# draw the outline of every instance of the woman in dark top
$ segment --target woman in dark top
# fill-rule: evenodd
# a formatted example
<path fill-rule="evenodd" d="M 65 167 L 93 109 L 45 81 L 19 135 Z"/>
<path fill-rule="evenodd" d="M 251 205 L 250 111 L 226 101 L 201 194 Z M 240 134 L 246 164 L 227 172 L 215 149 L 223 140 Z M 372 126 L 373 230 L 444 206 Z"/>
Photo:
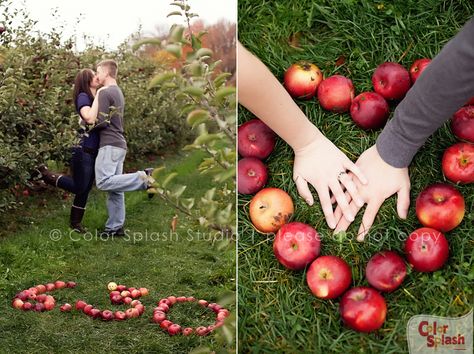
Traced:
<path fill-rule="evenodd" d="M 98 79 L 93 71 L 89 69 L 83 69 L 76 75 L 73 94 L 76 110 L 80 117 L 79 123 L 82 127 L 80 141 L 79 145 L 74 147 L 71 162 L 72 172 L 72 176 L 63 175 L 49 171 L 45 165 L 41 165 L 38 170 L 41 174 L 41 178 L 48 184 L 58 187 L 75 194 L 70 216 L 70 227 L 81 234 L 86 231 L 81 224 L 86 207 L 88 196 L 93 184 L 94 178 L 94 167 L 99 145 L 99 132 L 93 129 L 89 130 L 84 120 L 85 117 L 97 116 L 98 107 L 97 100 L 94 103 L 94 98 L 99 84 Z"/>

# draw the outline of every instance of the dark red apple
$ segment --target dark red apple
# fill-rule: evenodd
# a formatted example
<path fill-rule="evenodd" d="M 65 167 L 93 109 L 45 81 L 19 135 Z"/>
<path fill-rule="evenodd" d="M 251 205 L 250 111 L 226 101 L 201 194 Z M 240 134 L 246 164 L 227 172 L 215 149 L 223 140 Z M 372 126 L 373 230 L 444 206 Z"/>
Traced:
<path fill-rule="evenodd" d="M 111 303 L 114 304 L 119 304 L 123 303 L 123 298 L 119 295 L 113 295 L 111 299 Z"/>
<path fill-rule="evenodd" d="M 420 228 L 411 233 L 405 243 L 405 252 L 409 263 L 412 265 L 415 270 L 422 272 L 432 272 L 441 268 L 449 257 L 449 246 L 445 236 L 440 232 L 431 228 Z"/>
<path fill-rule="evenodd" d="M 101 318 L 101 312 L 100 310 L 96 308 L 92 308 L 88 313 L 88 316 L 92 317 L 94 319 Z"/>
<path fill-rule="evenodd" d="M 161 322 L 160 325 L 161 328 L 166 329 L 173 324 L 172 322 L 168 320 L 165 320 Z"/>
<path fill-rule="evenodd" d="M 380 328 L 385 321 L 387 309 L 386 303 L 382 295 L 374 289 L 367 287 L 356 287 L 347 291 L 343 296 L 340 303 L 340 313 L 344 324 L 355 331 L 364 332 L 371 332 Z"/>
<path fill-rule="evenodd" d="M 441 183 L 437 183 L 428 186 L 419 194 L 416 200 L 416 214 L 419 220 L 424 226 L 429 227 L 445 232 L 452 230 L 460 224 L 464 216 L 465 210 L 465 202 L 461 193 L 454 187 L 448 184 Z"/>
<path fill-rule="evenodd" d="M 324 109 L 335 112 L 341 113 L 349 110 L 354 96 L 354 88 L 351 80 L 341 75 L 336 75 L 329 77 L 321 82 L 318 88 L 318 98 L 319 102 Z"/>
<path fill-rule="evenodd" d="M 442 161 L 442 169 L 445 176 L 454 183 L 459 183 L 466 184 L 474 182 L 474 145 L 472 144 L 460 142 L 447 148 L 444 153 Z"/>
<path fill-rule="evenodd" d="M 381 291 L 390 292 L 398 288 L 403 281 L 406 275 L 406 266 L 404 260 L 396 252 L 390 251 L 383 251 L 373 255 L 367 264 L 365 273 L 368 283 L 375 288 Z"/>
<path fill-rule="evenodd" d="M 165 313 L 161 311 L 155 311 L 153 315 L 153 320 L 155 323 L 159 323 L 165 320 L 167 317 Z"/>
<path fill-rule="evenodd" d="M 87 303 L 81 300 L 77 300 L 75 306 L 76 310 L 83 310 L 84 308 L 87 304 Z"/>
<path fill-rule="evenodd" d="M 4 25 L 0 25 L 0 35 L 4 33 L 6 29 Z"/>
<path fill-rule="evenodd" d="M 70 281 L 66 283 L 66 287 L 69 288 L 75 288 L 77 284 L 75 282 L 71 281 Z"/>
<path fill-rule="evenodd" d="M 279 228 L 288 222 L 294 211 L 294 206 L 291 197 L 284 191 L 278 188 L 264 188 L 257 193 L 251 200 L 249 208 L 249 212 L 251 220 L 256 229 L 264 233 L 276 232 Z"/>
<path fill-rule="evenodd" d="M 373 86 L 375 91 L 386 99 L 389 100 L 398 100 L 404 97 L 409 89 L 411 84 L 409 72 L 400 64 L 391 62 L 385 62 L 377 67 L 372 77 Z"/>
<path fill-rule="evenodd" d="M 350 286 L 352 279 L 351 269 L 345 261 L 338 257 L 330 255 L 319 257 L 312 263 L 308 269 L 306 276 L 307 283 L 312 292 L 316 297 L 324 299 L 333 299 L 338 297 Z"/>
<path fill-rule="evenodd" d="M 126 319 L 126 315 L 125 312 L 121 311 L 116 311 L 114 314 L 114 319 L 120 321 L 122 321 Z"/>
<path fill-rule="evenodd" d="M 44 307 L 46 311 L 50 311 L 54 309 L 55 305 L 55 302 L 53 301 L 46 301 L 42 304 L 44 304 Z"/>
<path fill-rule="evenodd" d="M 410 77 L 413 84 L 415 83 L 415 82 L 421 74 L 430 63 L 431 59 L 426 58 L 422 58 L 415 61 L 410 68 L 409 73 L 410 71 Z"/>
<path fill-rule="evenodd" d="M 84 314 L 85 312 L 85 314 L 90 316 L 91 312 L 91 311 L 94 307 L 91 305 L 90 304 L 86 305 L 82 310 Z"/>
<path fill-rule="evenodd" d="M 34 311 L 39 312 L 43 312 L 45 311 L 45 307 L 43 303 L 36 303 L 32 309 Z"/>
<path fill-rule="evenodd" d="M 124 291 L 128 288 L 124 285 L 117 285 L 117 286 L 116 290 L 120 292 Z"/>
<path fill-rule="evenodd" d="M 451 128 L 456 137 L 469 142 L 474 143 L 474 105 L 471 105 L 460 108 L 453 116 L 451 120 Z"/>
<path fill-rule="evenodd" d="M 25 302 L 22 307 L 23 312 L 24 311 L 28 311 L 32 310 L 33 306 L 33 304 L 29 302 Z"/>
<path fill-rule="evenodd" d="M 112 311 L 108 310 L 103 310 L 101 314 L 101 318 L 105 321 L 110 321 L 114 319 L 114 315 Z"/>
<path fill-rule="evenodd" d="M 299 222 L 292 222 L 282 226 L 278 231 L 274 240 L 273 249 L 275 256 L 282 265 L 289 269 L 295 270 L 299 270 L 303 269 L 315 259 L 320 254 L 320 237 L 314 228 L 306 224 Z"/>
<path fill-rule="evenodd" d="M 352 102 L 350 109 L 351 118 L 352 118 L 356 125 L 364 129 L 377 129 L 383 126 L 387 121 L 389 114 L 389 107 L 385 99 L 380 95 L 374 92 L 365 92 L 358 95 Z"/>
<path fill-rule="evenodd" d="M 45 302 L 47 298 L 47 295 L 45 294 L 40 294 L 36 296 L 36 301 L 41 302 Z"/>
<path fill-rule="evenodd" d="M 61 306 L 60 307 L 60 311 L 63 312 L 70 312 L 72 310 L 72 306 L 68 303 L 66 303 Z"/>
<path fill-rule="evenodd" d="M 180 333 L 181 331 L 181 326 L 177 324 L 171 324 L 167 329 L 169 335 L 172 336 Z"/>
<path fill-rule="evenodd" d="M 265 185 L 267 181 L 268 177 L 268 172 L 267 168 L 262 161 L 256 158 L 248 157 L 250 158 L 244 158 L 238 161 L 238 193 L 245 194 L 253 194 L 257 192 L 262 189 Z"/>
<path fill-rule="evenodd" d="M 303 61 L 291 65 L 284 74 L 284 85 L 291 96 L 295 98 L 306 99 L 312 98 L 316 95 L 317 89 L 320 83 L 323 79 L 323 75 L 320 69 L 315 64 Z"/>
<path fill-rule="evenodd" d="M 276 139 L 275 133 L 264 123 L 259 119 L 253 119 L 239 126 L 238 131 L 238 152 L 243 157 L 254 157 L 262 160 L 268 157 L 275 147 Z"/>

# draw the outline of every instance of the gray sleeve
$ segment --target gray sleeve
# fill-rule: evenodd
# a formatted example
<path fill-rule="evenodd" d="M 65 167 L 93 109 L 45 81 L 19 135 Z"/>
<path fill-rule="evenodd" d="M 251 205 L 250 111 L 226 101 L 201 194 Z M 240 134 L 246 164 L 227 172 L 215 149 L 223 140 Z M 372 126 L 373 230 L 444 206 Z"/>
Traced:
<path fill-rule="evenodd" d="M 428 66 L 395 110 L 394 116 L 387 124 L 376 141 L 376 147 L 383 160 L 394 167 L 400 168 L 408 166 L 416 153 L 428 138 L 432 134 L 464 104 L 474 95 L 474 18 L 471 18 L 456 36 L 450 40 Z"/>
<path fill-rule="evenodd" d="M 110 123 L 110 119 L 109 115 L 110 111 L 110 100 L 109 93 L 107 89 L 103 90 L 99 93 L 98 101 L 99 99 L 98 107 L 98 111 L 97 122 L 94 128 L 95 129 L 102 129 L 107 127 Z"/>

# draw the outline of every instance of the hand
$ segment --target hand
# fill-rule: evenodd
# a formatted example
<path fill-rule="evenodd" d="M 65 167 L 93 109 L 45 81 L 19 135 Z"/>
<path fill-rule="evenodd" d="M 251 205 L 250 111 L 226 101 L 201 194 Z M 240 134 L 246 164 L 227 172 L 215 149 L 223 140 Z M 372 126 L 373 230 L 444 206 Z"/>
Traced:
<path fill-rule="evenodd" d="M 395 168 L 385 162 L 380 156 L 375 145 L 363 152 L 356 164 L 368 179 L 368 185 L 362 185 L 355 176 L 353 178 L 357 188 L 367 206 L 363 216 L 362 223 L 359 227 L 357 241 L 363 241 L 374 221 L 380 207 L 387 198 L 397 193 L 397 211 L 400 218 L 406 219 L 410 202 L 410 181 L 408 173 L 408 168 Z M 335 213 L 336 219 L 340 218 L 334 233 L 345 231 L 353 221 L 341 216 L 344 210 L 337 206 Z M 350 206 L 353 213 L 357 214 L 362 207 L 351 201 Z M 350 195 L 346 196 L 350 199 Z"/>
<path fill-rule="evenodd" d="M 359 168 L 327 138 L 321 134 L 306 146 L 295 151 L 295 157 L 293 171 L 293 180 L 295 181 L 299 195 L 311 206 L 314 202 L 313 196 L 309 189 L 308 182 L 316 189 L 328 226 L 333 230 L 336 226 L 337 222 L 333 210 L 329 190 L 333 195 L 344 215 L 349 220 L 354 220 L 355 214 L 349 206 L 347 198 L 342 189 L 341 184 L 343 185 L 353 199 L 363 206 L 364 202 L 357 190 L 356 186 L 350 177 L 346 172 L 346 170 L 352 171 L 363 183 L 366 183 L 366 179 Z"/>

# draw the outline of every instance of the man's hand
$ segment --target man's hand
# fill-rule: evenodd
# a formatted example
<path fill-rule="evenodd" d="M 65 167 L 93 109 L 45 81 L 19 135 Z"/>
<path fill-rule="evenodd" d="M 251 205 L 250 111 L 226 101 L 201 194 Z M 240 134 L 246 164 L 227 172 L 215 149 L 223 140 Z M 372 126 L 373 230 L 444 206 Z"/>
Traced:
<path fill-rule="evenodd" d="M 336 226 L 338 219 L 336 219 L 333 211 L 330 194 L 330 190 L 346 218 L 352 221 L 354 220 L 355 214 L 349 206 L 348 201 L 343 191 L 342 186 L 347 190 L 353 200 L 357 201 L 358 205 L 363 206 L 364 202 L 349 174 L 345 173 L 348 170 L 358 177 L 359 181 L 367 182 L 362 171 L 343 153 L 329 140 L 321 134 L 316 139 L 306 146 L 295 151 L 295 157 L 293 171 L 293 179 L 295 182 L 300 196 L 311 206 L 314 202 L 313 196 L 309 189 L 308 182 L 316 189 L 328 225 L 332 230 Z"/>
<path fill-rule="evenodd" d="M 410 182 L 408 172 L 408 168 L 395 168 L 385 162 L 380 156 L 375 145 L 363 152 L 356 164 L 368 179 L 368 185 L 362 185 L 356 176 L 352 176 L 358 190 L 367 206 L 363 216 L 362 223 L 359 227 L 357 241 L 363 241 L 374 221 L 379 209 L 385 200 L 397 192 L 397 211 L 400 218 L 406 219 L 410 202 Z M 343 217 L 343 210 L 340 205 L 336 208 L 335 217 L 339 221 L 335 230 L 335 233 L 346 230 L 352 222 Z M 352 200 L 350 207 L 354 215 L 358 213 L 361 207 Z M 351 199 L 350 194 L 346 193 L 348 199 Z"/>

